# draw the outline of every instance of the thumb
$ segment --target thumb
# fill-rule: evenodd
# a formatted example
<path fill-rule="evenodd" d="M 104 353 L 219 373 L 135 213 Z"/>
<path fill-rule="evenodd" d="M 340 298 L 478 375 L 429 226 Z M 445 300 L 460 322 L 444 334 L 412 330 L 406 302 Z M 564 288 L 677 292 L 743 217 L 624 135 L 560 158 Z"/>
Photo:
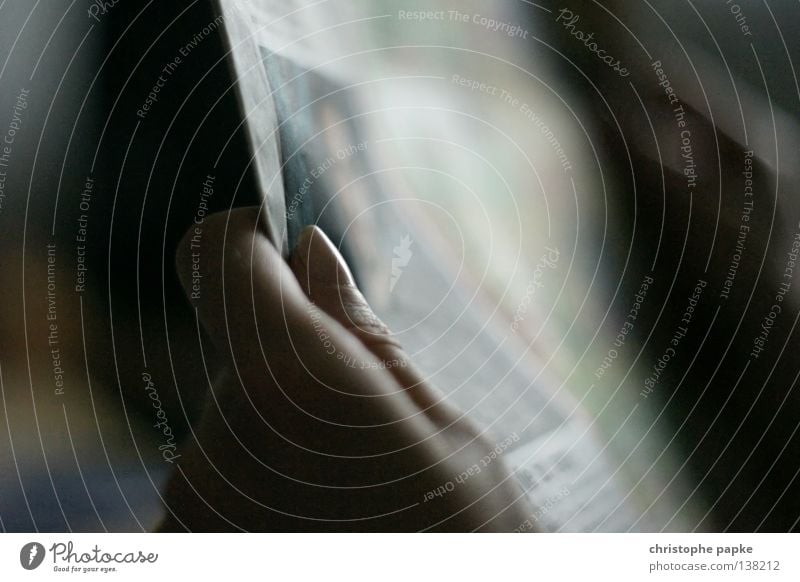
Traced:
<path fill-rule="evenodd" d="M 415 366 L 391 331 L 374 313 L 366 299 L 357 287 L 350 270 L 338 249 L 319 227 L 309 225 L 301 232 L 290 260 L 290 265 L 300 286 L 310 301 L 340 324 L 360 341 L 394 377 L 417 406 L 434 416 L 445 411 L 451 416 L 452 411 L 443 404 L 442 395 L 432 388 L 431 384 Z"/>
<path fill-rule="evenodd" d="M 305 318 L 307 299 L 288 266 L 260 228 L 260 210 L 254 207 L 236 209 L 211 215 L 204 220 L 199 233 L 193 228 L 179 244 L 176 256 L 177 274 L 204 327 L 215 344 L 221 349 L 231 349 L 237 356 L 249 353 L 261 346 L 269 350 L 280 350 L 285 347 L 286 332 L 290 329 L 303 327 L 299 324 Z M 258 334 L 261 327 L 270 330 L 269 334 Z"/>
<path fill-rule="evenodd" d="M 300 234 L 290 260 L 290 266 L 305 294 L 314 305 L 325 312 L 356 337 L 372 352 L 382 356 L 402 356 L 402 349 L 388 328 L 374 313 L 365 298 L 356 286 L 352 273 L 338 249 L 319 227 L 311 225 L 305 228 Z"/>
<path fill-rule="evenodd" d="M 211 338 L 247 387 L 260 387 L 253 393 L 272 408 L 281 403 L 312 411 L 347 411 L 338 402 L 344 394 L 355 397 L 396 393 L 400 387 L 375 365 L 378 359 L 358 338 L 326 312 L 335 304 L 328 302 L 324 310 L 314 306 L 292 270 L 259 227 L 259 208 L 243 208 L 208 216 L 204 222 L 201 249 L 192 249 L 190 234 L 181 242 L 176 258 L 178 274 L 195 307 L 200 321 Z M 198 295 L 192 296 L 194 270 L 203 271 Z M 393 417 L 407 415 L 405 406 L 395 405 L 392 410 Z M 346 364 L 351 361 L 364 362 L 367 368 L 359 369 Z M 305 247 L 309 257 L 321 256 L 310 247 Z M 364 415 L 370 411 L 364 404 Z"/>

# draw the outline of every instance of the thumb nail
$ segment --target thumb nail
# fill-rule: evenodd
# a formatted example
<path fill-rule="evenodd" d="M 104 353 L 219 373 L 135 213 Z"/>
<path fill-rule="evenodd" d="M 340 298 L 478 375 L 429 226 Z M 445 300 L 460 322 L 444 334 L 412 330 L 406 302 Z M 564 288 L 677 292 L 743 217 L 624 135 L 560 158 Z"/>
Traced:
<path fill-rule="evenodd" d="M 324 286 L 335 286 L 340 287 L 355 286 L 354 278 L 343 257 L 334 244 L 319 227 L 313 225 L 307 227 L 301 231 L 291 260 L 299 265 L 304 273 L 302 284 L 310 284 L 315 282 Z"/>

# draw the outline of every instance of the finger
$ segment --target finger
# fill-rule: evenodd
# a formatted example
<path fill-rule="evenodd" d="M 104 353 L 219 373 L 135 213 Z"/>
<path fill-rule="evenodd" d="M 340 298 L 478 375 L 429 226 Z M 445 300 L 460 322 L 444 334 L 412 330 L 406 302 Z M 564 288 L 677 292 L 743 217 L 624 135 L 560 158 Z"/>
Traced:
<path fill-rule="evenodd" d="M 202 287 L 193 301 L 200 321 L 218 347 L 229 354 L 234 369 L 253 399 L 260 399 L 260 405 L 273 411 L 277 409 L 294 414 L 298 409 L 315 416 L 319 415 L 334 422 L 369 423 L 390 422 L 407 417 L 417 410 L 406 397 L 381 402 L 380 411 L 376 410 L 374 396 L 388 396 L 402 391 L 394 379 L 380 369 L 356 369 L 346 364 L 348 360 L 371 362 L 379 361 L 360 341 L 324 312 L 315 309 L 287 264 L 259 228 L 259 209 L 247 208 L 213 215 L 204 220 L 202 249 L 191 249 L 191 238 L 187 237 L 180 245 L 177 260 L 178 273 L 189 296 L 192 283 L 191 271 L 199 266 L 204 275 Z"/>
<path fill-rule="evenodd" d="M 290 259 L 290 265 L 301 287 L 312 303 L 325 312 L 361 341 L 366 348 L 380 359 L 381 364 L 399 383 L 419 407 L 431 415 L 453 419 L 457 414 L 456 410 L 443 404 L 443 397 L 414 365 L 390 330 L 375 314 L 364 296 L 356 286 L 352 274 L 341 253 L 321 229 L 315 226 L 308 226 L 299 235 L 297 244 Z"/>
<path fill-rule="evenodd" d="M 321 229 L 315 226 L 307 226 L 299 235 L 297 244 L 290 259 L 290 265 L 301 287 L 312 303 L 324 311 L 361 340 L 368 347 L 387 344 L 399 351 L 400 346 L 387 327 L 374 313 L 357 287 L 349 268 L 338 250 Z"/>

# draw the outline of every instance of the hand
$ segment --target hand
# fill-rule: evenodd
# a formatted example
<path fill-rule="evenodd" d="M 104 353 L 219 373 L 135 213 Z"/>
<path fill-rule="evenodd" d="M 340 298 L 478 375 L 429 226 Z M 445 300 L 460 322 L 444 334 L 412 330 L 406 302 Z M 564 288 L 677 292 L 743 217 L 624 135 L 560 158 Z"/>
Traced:
<path fill-rule="evenodd" d="M 161 530 L 335 531 L 514 530 L 531 514 L 524 494 L 476 428 L 423 378 L 364 300 L 337 249 L 316 226 L 304 229 L 288 265 L 258 228 L 258 209 L 241 209 L 208 217 L 203 227 L 200 257 L 203 276 L 200 298 L 195 300 L 200 322 L 219 350 L 228 356 L 227 373 L 213 385 L 207 413 L 184 447 L 165 496 L 168 513 Z M 191 289 L 192 258 L 187 237 L 181 244 L 177 264 L 185 288 Z"/>

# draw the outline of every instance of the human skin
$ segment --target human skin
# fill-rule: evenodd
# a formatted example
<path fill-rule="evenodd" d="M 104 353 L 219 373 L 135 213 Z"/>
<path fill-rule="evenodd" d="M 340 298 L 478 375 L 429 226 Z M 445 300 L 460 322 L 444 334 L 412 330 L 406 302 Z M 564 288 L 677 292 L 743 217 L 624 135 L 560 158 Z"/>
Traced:
<path fill-rule="evenodd" d="M 206 413 L 184 445 L 165 494 L 166 517 L 159 528 L 163 531 L 513 531 L 533 513 L 525 496 L 499 458 L 484 462 L 495 446 L 460 411 L 450 405 L 412 364 L 384 324 L 375 316 L 356 287 L 343 258 L 318 227 L 303 230 L 288 265 L 259 228 L 259 209 L 239 209 L 209 217 L 204 225 L 202 257 L 203 291 L 195 303 L 200 325 L 228 360 L 227 371 L 213 385 Z M 179 247 L 177 265 L 184 287 L 191 290 L 192 257 L 186 239 Z"/>

